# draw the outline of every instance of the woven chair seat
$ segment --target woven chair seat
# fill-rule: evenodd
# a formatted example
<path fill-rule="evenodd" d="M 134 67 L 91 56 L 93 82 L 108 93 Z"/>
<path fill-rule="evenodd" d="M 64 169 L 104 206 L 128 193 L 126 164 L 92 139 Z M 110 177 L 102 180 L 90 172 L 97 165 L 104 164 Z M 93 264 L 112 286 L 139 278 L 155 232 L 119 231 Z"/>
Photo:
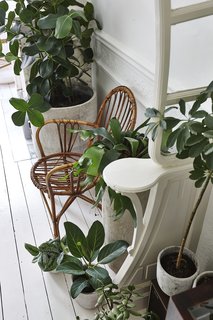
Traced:
<path fill-rule="evenodd" d="M 71 153 L 59 153 L 53 154 L 42 158 L 35 163 L 31 170 L 31 178 L 35 186 L 42 191 L 46 193 L 48 192 L 47 184 L 46 179 L 48 173 L 53 169 L 62 165 L 67 165 L 65 164 L 73 163 L 78 160 L 81 155 L 76 153 L 75 154 Z M 70 195 L 71 192 L 75 192 L 77 183 L 79 183 L 79 178 L 72 177 L 72 184 L 71 181 L 71 169 L 67 168 L 61 168 L 60 170 L 51 175 L 50 181 L 51 183 L 51 187 L 55 195 Z M 82 183 L 85 177 L 81 176 Z"/>

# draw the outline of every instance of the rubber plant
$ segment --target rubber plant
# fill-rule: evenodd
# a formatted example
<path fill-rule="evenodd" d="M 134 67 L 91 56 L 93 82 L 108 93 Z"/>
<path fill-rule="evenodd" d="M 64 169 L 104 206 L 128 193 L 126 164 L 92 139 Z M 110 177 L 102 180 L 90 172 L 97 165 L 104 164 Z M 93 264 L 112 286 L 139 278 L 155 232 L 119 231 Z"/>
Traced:
<path fill-rule="evenodd" d="M 98 204 L 101 200 L 103 195 L 107 187 L 102 177 L 103 169 L 110 163 L 115 160 L 128 157 L 147 158 L 149 157 L 148 152 L 148 139 L 140 130 L 146 123 L 132 131 L 122 131 L 120 123 L 115 117 L 110 120 L 110 130 L 108 131 L 105 127 L 85 130 L 80 130 L 82 140 L 91 140 L 90 146 L 85 150 L 79 161 L 74 164 L 75 175 L 83 171 L 87 174 L 87 179 L 84 183 L 88 183 L 98 178 L 95 189 L 96 191 L 96 199 Z M 114 220 L 119 219 L 124 214 L 125 210 L 128 210 L 132 216 L 134 225 L 136 226 L 136 214 L 131 201 L 128 197 L 115 192 L 110 188 L 108 188 L 110 199 L 114 206 L 114 213 L 115 211 Z"/>
<path fill-rule="evenodd" d="M 91 2 L 84 4 L 75 0 L 33 0 L 29 1 L 15 0 L 15 11 L 9 11 L 8 2 L 4 0 L 0 2 L 0 33 L 6 33 L 9 46 L 9 50 L 5 55 L 1 45 L 0 50 L 0 56 L 4 56 L 8 62 L 13 62 L 15 75 L 19 75 L 22 69 L 23 70 L 30 66 L 30 71 L 29 82 L 26 88 L 30 98 L 28 103 L 21 99 L 13 98 L 9 101 L 17 111 L 13 114 L 12 119 L 17 126 L 23 125 L 26 113 L 30 120 L 35 126 L 39 126 L 43 124 L 43 117 L 42 113 L 46 111 L 51 107 L 59 107 L 75 105 L 86 101 L 90 99 L 92 95 L 92 90 L 86 85 L 91 63 L 93 60 L 93 51 L 91 47 L 91 38 L 95 28 L 100 26 L 98 22 L 94 17 L 94 8 Z M 83 85 L 83 89 L 80 93 L 76 88 L 76 84 Z"/>
<path fill-rule="evenodd" d="M 192 211 L 181 242 L 178 256 L 176 262 L 176 269 L 180 268 L 182 259 L 183 251 L 193 222 L 199 206 L 210 182 L 213 184 L 213 80 L 205 90 L 200 93 L 191 107 L 187 105 L 186 101 L 180 99 L 178 107 L 167 107 L 162 115 L 156 108 L 147 108 L 146 115 L 148 118 L 148 123 L 146 122 L 147 127 L 145 135 L 151 134 L 151 137 L 154 141 L 160 127 L 163 131 L 167 141 L 164 144 L 164 148 L 166 147 L 168 153 L 170 148 L 175 146 L 177 151 L 176 156 L 179 159 L 184 159 L 189 158 L 193 159 L 193 168 L 190 172 L 189 178 L 195 181 L 195 188 L 201 188 L 200 193 L 195 203 Z M 168 112 L 175 108 L 178 109 L 180 116 L 178 117 L 168 116 Z M 208 113 L 208 108 L 205 102 L 210 99 L 211 101 L 211 109 Z"/>
<path fill-rule="evenodd" d="M 104 228 L 100 221 L 95 221 L 90 228 L 86 237 L 78 226 L 71 222 L 65 222 L 64 224 L 66 232 L 66 239 L 68 248 L 71 255 L 67 255 L 63 261 L 57 266 L 56 271 L 67 273 L 73 275 L 73 283 L 70 290 L 70 294 L 72 298 L 76 298 L 81 292 L 90 292 L 94 291 L 99 287 L 112 282 L 108 272 L 103 266 L 113 261 L 125 252 L 129 246 L 126 241 L 120 240 L 104 245 L 105 235 Z"/>

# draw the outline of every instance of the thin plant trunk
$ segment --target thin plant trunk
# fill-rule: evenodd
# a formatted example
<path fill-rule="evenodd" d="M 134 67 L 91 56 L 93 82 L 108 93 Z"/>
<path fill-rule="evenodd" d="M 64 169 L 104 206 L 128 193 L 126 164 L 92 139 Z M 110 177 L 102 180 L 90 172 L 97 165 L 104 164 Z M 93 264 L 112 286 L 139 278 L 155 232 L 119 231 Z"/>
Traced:
<path fill-rule="evenodd" d="M 180 267 L 181 262 L 184 248 L 185 246 L 186 240 L 187 240 L 190 229 L 195 216 L 198 208 L 201 202 L 208 185 L 212 175 L 212 171 L 211 170 L 206 178 L 205 182 L 193 209 L 191 214 L 189 222 L 184 235 L 182 239 L 176 263 L 176 269 L 179 269 Z"/>

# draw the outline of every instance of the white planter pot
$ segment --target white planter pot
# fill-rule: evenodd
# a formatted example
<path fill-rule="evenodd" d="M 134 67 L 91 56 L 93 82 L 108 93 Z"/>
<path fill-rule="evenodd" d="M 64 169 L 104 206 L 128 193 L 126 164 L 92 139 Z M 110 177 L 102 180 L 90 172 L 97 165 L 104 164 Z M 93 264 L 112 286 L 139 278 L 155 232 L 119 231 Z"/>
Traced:
<path fill-rule="evenodd" d="M 85 309 L 95 309 L 95 305 L 97 304 L 98 296 L 99 295 L 95 292 L 90 292 L 92 293 L 80 293 L 75 299 L 75 300 L 79 305 Z"/>
<path fill-rule="evenodd" d="M 196 267 L 196 271 L 192 276 L 185 278 L 177 278 L 167 273 L 164 269 L 161 264 L 161 261 L 162 257 L 166 255 L 171 253 L 175 253 L 179 251 L 179 247 L 177 246 L 172 246 L 162 250 L 159 254 L 157 260 L 157 280 L 159 285 L 163 292 L 170 296 L 174 295 L 189 289 L 191 288 L 194 280 L 197 276 L 199 272 L 199 270 L 198 261 L 193 252 L 186 248 L 184 249 L 184 253 L 193 261 Z"/>
<path fill-rule="evenodd" d="M 195 279 L 193 283 L 193 289 L 195 286 L 196 288 L 198 284 L 199 286 L 199 281 L 203 278 L 207 277 L 211 277 L 213 281 L 213 271 L 205 271 L 201 273 L 195 278 Z"/>
<path fill-rule="evenodd" d="M 80 120 L 92 122 L 96 121 L 97 113 L 97 97 L 95 92 L 91 99 L 84 103 L 75 106 L 56 108 L 50 108 L 47 112 L 43 113 L 45 120 L 56 119 L 67 119 Z M 47 126 L 41 130 L 40 137 L 41 141 L 45 146 L 45 153 L 46 155 L 54 153 L 60 151 L 58 135 L 51 126 Z M 32 138 L 35 149 L 37 156 L 40 156 L 38 148 L 35 139 L 35 133 L 37 129 L 36 127 L 32 126 Z M 79 140 L 79 144 L 84 143 Z"/>

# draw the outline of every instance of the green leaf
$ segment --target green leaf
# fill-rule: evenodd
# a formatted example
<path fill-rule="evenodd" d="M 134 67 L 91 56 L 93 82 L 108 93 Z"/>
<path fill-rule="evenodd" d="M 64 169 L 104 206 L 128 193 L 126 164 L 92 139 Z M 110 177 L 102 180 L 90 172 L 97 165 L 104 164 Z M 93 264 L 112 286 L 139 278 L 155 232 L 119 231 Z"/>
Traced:
<path fill-rule="evenodd" d="M 203 136 L 209 138 L 213 138 L 213 130 L 210 130 L 203 132 Z"/>
<path fill-rule="evenodd" d="M 42 78 L 49 78 L 53 73 L 54 69 L 54 65 L 53 60 L 49 58 L 49 59 L 46 60 L 40 63 L 39 69 L 39 73 Z"/>
<path fill-rule="evenodd" d="M 0 8 L 2 9 L 6 12 L 9 8 L 7 1 L 0 1 Z"/>
<path fill-rule="evenodd" d="M 30 107 L 31 108 L 36 109 L 39 105 L 43 105 L 44 101 L 43 95 L 42 97 L 41 95 L 37 93 L 33 93 L 31 96 L 29 101 L 28 104 Z"/>
<path fill-rule="evenodd" d="M 86 271 L 86 275 L 87 274 L 91 277 L 98 279 L 102 279 L 109 278 L 109 274 L 107 270 L 105 268 L 98 266 L 91 266 L 93 267 L 89 267 Z M 102 284 L 100 281 L 99 286 Z"/>
<path fill-rule="evenodd" d="M 90 256 L 93 256 L 95 251 L 101 248 L 104 242 L 105 236 L 104 228 L 100 221 L 95 221 L 90 228 L 87 236 L 87 240 L 88 246 L 91 252 Z"/>
<path fill-rule="evenodd" d="M 40 29 L 52 29 L 56 27 L 56 22 L 59 16 L 58 14 L 53 14 L 51 13 L 43 17 L 38 20 L 37 24 Z"/>
<path fill-rule="evenodd" d="M 87 48 L 83 51 L 84 61 L 87 63 L 91 63 L 93 60 L 93 54 L 94 56 L 92 48 Z"/>
<path fill-rule="evenodd" d="M 177 149 L 179 153 L 183 151 L 185 147 L 186 143 L 186 142 L 190 136 L 190 134 L 188 126 L 184 126 L 186 127 L 182 127 L 180 132 L 177 138 L 177 144 L 176 142 Z"/>
<path fill-rule="evenodd" d="M 203 118 L 207 116 L 208 114 L 206 111 L 202 110 L 195 112 L 193 115 L 194 118 Z"/>
<path fill-rule="evenodd" d="M 40 59 L 38 60 L 36 60 L 33 64 L 30 71 L 30 76 L 29 80 L 31 83 L 32 79 L 33 79 L 37 76 L 39 69 L 40 61 L 41 63 Z"/>
<path fill-rule="evenodd" d="M 84 267 L 80 260 L 77 258 L 70 256 L 69 259 L 69 261 L 63 262 L 59 265 L 57 266 L 56 271 L 58 271 L 69 274 L 76 275 L 84 275 L 85 273 Z"/>
<path fill-rule="evenodd" d="M 20 75 L 20 73 L 22 69 L 21 65 L 22 63 L 20 59 L 16 59 L 14 65 L 14 71 L 15 75 Z"/>
<path fill-rule="evenodd" d="M 168 136 L 167 142 L 166 146 L 167 144 L 167 148 L 171 148 L 176 142 L 178 137 L 181 132 L 181 130 L 183 129 L 179 128 L 175 130 Z"/>
<path fill-rule="evenodd" d="M 205 140 L 199 143 L 192 146 L 189 150 L 189 157 L 196 158 L 198 156 L 203 152 L 204 148 L 208 143 L 208 141 L 206 141 L 206 138 Z"/>
<path fill-rule="evenodd" d="M 85 247 L 86 247 L 86 237 L 78 226 L 70 222 L 65 222 L 64 225 L 66 231 L 67 243 L 69 249 L 71 254 L 75 257 L 80 258 L 84 255 L 82 251 L 83 251 L 82 248 Z"/>
<path fill-rule="evenodd" d="M 116 160 L 120 157 L 120 152 L 116 151 L 118 150 L 112 149 L 110 150 L 108 150 L 104 151 L 103 155 L 101 159 L 101 161 L 98 168 L 97 167 L 98 171 L 96 172 L 101 173 L 102 173 L 105 167 L 110 163 Z M 91 167 L 94 163 L 94 161 L 93 160 Z M 104 150 L 103 148 L 102 150 Z M 90 172 L 89 170 L 88 172 Z M 89 168 L 90 170 L 90 167 Z"/>
<path fill-rule="evenodd" d="M 145 115 L 145 116 L 149 118 L 158 117 L 160 116 L 160 113 L 157 109 L 153 108 L 146 108 Z"/>
<path fill-rule="evenodd" d="M 204 177 L 205 171 L 199 168 L 199 169 L 194 170 L 190 171 L 190 175 L 189 178 L 193 180 L 197 180 Z"/>
<path fill-rule="evenodd" d="M 210 154 L 205 156 L 206 164 L 208 168 L 208 169 L 213 170 L 213 153 Z"/>
<path fill-rule="evenodd" d="M 16 39 L 15 41 L 11 41 L 9 44 L 9 48 L 11 53 L 15 56 L 18 56 L 19 44 L 19 43 Z"/>
<path fill-rule="evenodd" d="M 16 109 L 20 111 L 24 112 L 28 110 L 28 104 L 25 100 L 17 98 L 11 98 L 9 101 L 12 106 Z"/>
<path fill-rule="evenodd" d="M 208 128 L 209 129 L 213 130 L 213 116 L 209 114 L 208 114 L 204 120 L 204 122 Z"/>
<path fill-rule="evenodd" d="M 127 196 L 121 195 L 121 199 L 123 206 L 124 210 L 128 210 L 133 220 L 134 227 L 138 226 L 137 225 L 137 219 L 135 210 L 131 200 Z"/>
<path fill-rule="evenodd" d="M 184 116 L 186 112 L 186 108 L 185 101 L 182 99 L 180 99 L 179 104 L 180 107 L 180 111 Z"/>
<path fill-rule="evenodd" d="M 206 155 L 208 155 L 213 152 L 213 143 L 211 143 L 207 145 L 206 146 L 203 150 L 203 153 Z"/>
<path fill-rule="evenodd" d="M 5 55 L 5 59 L 8 63 L 9 62 L 13 61 L 17 59 L 18 58 L 11 53 L 9 52 Z"/>
<path fill-rule="evenodd" d="M 38 54 L 39 53 L 39 49 L 36 44 L 32 44 L 34 45 L 30 45 L 26 46 L 22 49 L 23 53 L 24 53 L 29 56 L 34 56 Z"/>
<path fill-rule="evenodd" d="M 80 164 L 84 162 L 84 159 L 88 158 L 90 160 L 90 164 L 88 168 L 87 169 L 87 174 L 93 176 L 98 176 L 100 172 L 100 164 L 104 154 L 105 153 L 103 148 L 95 147 L 97 146 L 92 146 L 86 150 L 79 160 L 79 162 Z"/>
<path fill-rule="evenodd" d="M 27 243 L 25 243 L 25 246 L 24 244 L 26 250 L 31 254 L 31 255 L 36 256 L 39 254 L 39 251 L 37 247 Z"/>
<path fill-rule="evenodd" d="M 196 144 L 204 140 L 206 138 L 202 135 L 191 135 L 187 141 L 186 140 L 186 145 L 189 146 L 195 145 Z"/>
<path fill-rule="evenodd" d="M 29 23 L 33 23 L 32 22 L 34 18 L 34 13 L 30 10 L 31 9 L 25 8 L 20 12 L 19 17 L 21 21 L 27 24 Z"/>
<path fill-rule="evenodd" d="M 73 283 L 71 287 L 70 294 L 73 299 L 75 299 L 85 288 L 89 286 L 89 281 L 87 279 L 83 278 L 77 278 Z"/>
<path fill-rule="evenodd" d="M 13 123 L 17 126 L 21 126 L 24 125 L 25 121 L 26 112 L 18 111 L 12 114 L 12 119 Z"/>
<path fill-rule="evenodd" d="M 27 112 L 29 119 L 32 124 L 37 127 L 41 127 L 44 123 L 44 118 L 41 112 L 37 110 L 32 109 L 28 109 Z"/>
<path fill-rule="evenodd" d="M 200 179 L 195 182 L 195 186 L 196 188 L 200 188 L 202 186 L 206 179 L 206 177 L 204 177 Z"/>
<path fill-rule="evenodd" d="M 164 119 L 166 122 L 166 129 L 169 130 L 175 127 L 181 120 L 179 119 L 177 119 L 173 117 L 165 117 Z"/>
<path fill-rule="evenodd" d="M 194 123 L 190 123 L 190 130 L 193 134 L 202 133 L 203 131 L 203 127 L 202 123 L 198 122 L 192 122 Z"/>
<path fill-rule="evenodd" d="M 88 21 L 92 20 L 94 16 L 94 8 L 92 3 L 89 2 L 88 1 L 84 7 L 84 12 L 85 16 Z"/>
<path fill-rule="evenodd" d="M 125 253 L 128 247 L 129 246 L 127 242 L 122 240 L 118 240 L 103 247 L 100 251 L 97 259 L 99 263 L 103 264 L 107 264 L 113 261 L 124 253 Z"/>
<path fill-rule="evenodd" d="M 74 34 L 75 34 L 77 38 L 81 39 L 82 35 L 81 29 L 81 25 L 80 25 L 79 21 L 75 20 L 73 20 L 72 30 Z"/>
<path fill-rule="evenodd" d="M 56 22 L 55 36 L 57 39 L 61 39 L 67 37 L 69 34 L 71 30 L 72 26 L 72 18 L 70 16 L 66 15 L 63 16 L 58 18 Z"/>
<path fill-rule="evenodd" d="M 125 141 L 126 140 L 130 143 L 131 149 L 131 155 L 132 157 L 136 157 L 137 154 L 137 150 L 139 146 L 139 140 L 131 138 L 132 137 L 125 137 Z"/>
<path fill-rule="evenodd" d="M 7 29 L 11 29 L 10 28 L 14 20 L 15 16 L 15 12 L 14 11 L 10 11 L 8 14 L 7 23 L 6 25 Z"/>

